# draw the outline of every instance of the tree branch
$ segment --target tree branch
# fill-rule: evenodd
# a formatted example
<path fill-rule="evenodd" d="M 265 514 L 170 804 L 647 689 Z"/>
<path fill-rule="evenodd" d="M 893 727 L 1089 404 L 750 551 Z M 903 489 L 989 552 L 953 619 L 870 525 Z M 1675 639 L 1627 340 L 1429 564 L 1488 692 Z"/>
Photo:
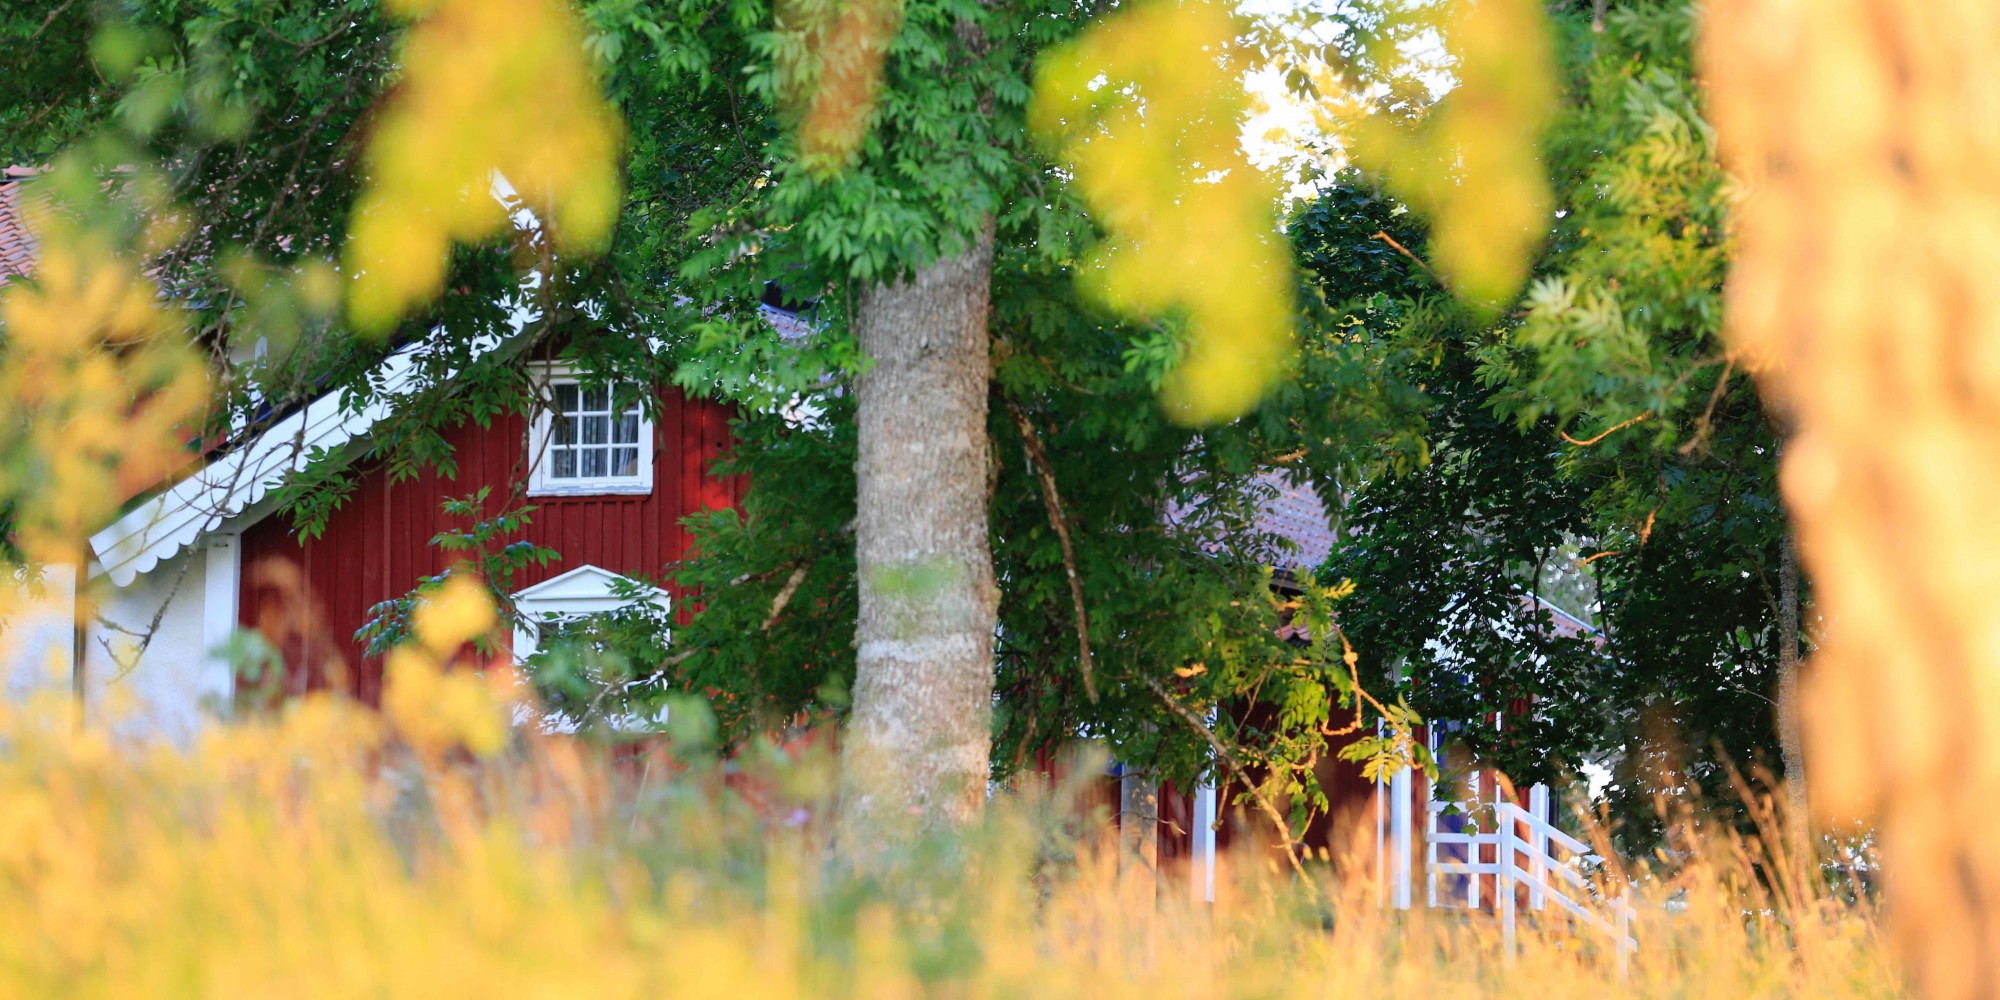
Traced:
<path fill-rule="evenodd" d="M 1704 445 L 1713 432 L 1713 418 L 1718 406 L 1726 391 L 1734 367 L 1735 359 L 1731 356 L 1709 397 L 1704 412 L 1696 419 L 1694 435 L 1678 449 L 1679 455 L 1689 455 Z"/>
<path fill-rule="evenodd" d="M 1426 273 L 1434 282 L 1442 288 L 1449 288 L 1441 277 L 1425 262 L 1383 230 L 1379 230 L 1371 238 L 1381 240 L 1414 263 Z"/>
<path fill-rule="evenodd" d="M 807 574 L 807 567 L 801 565 L 794 569 L 783 586 L 774 598 L 767 617 L 761 626 L 760 631 L 768 632 L 790 601 Z"/>
<path fill-rule="evenodd" d="M 1590 438 L 1582 440 L 1575 439 L 1565 432 L 1559 432 L 1562 438 L 1570 444 L 1581 447 L 1591 446 L 1600 442 L 1612 434 L 1618 431 L 1651 419 L 1654 414 L 1650 411 L 1646 411 L 1634 417 L 1618 423 Z"/>
<path fill-rule="evenodd" d="M 1050 522 L 1058 537 L 1066 575 L 1073 602 L 1079 649 L 1079 665 L 1086 695 L 1093 704 L 1099 701 L 1094 682 L 1086 605 L 1068 523 L 1063 511 L 1052 467 L 1031 421 L 1014 400 L 1002 393 L 1005 407 L 1022 437 L 1037 478 Z"/>
<path fill-rule="evenodd" d="M 1295 874 L 1324 901 L 1323 891 L 1309 876 L 1297 856 L 1296 843 L 1289 825 L 1275 807 L 1250 778 L 1232 750 L 1220 740 L 1203 720 L 1171 694 L 1155 677 L 1145 677 L 1145 683 L 1177 717 L 1203 737 L 1210 744 L 1217 757 L 1244 786 L 1247 792 L 1281 837 L 1286 857 Z"/>

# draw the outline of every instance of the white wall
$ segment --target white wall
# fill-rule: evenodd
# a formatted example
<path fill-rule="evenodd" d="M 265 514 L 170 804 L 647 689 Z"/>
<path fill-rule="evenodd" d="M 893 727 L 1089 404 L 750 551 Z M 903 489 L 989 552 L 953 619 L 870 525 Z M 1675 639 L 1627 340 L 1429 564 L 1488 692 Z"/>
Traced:
<path fill-rule="evenodd" d="M 0 691 L 9 703 L 19 704 L 38 691 L 69 692 L 71 682 L 72 642 L 71 601 L 73 593 L 73 573 L 69 567 L 49 567 L 38 586 L 15 581 L 5 593 L 0 593 L 0 614 L 4 614 L 4 624 L 0 624 Z"/>
<path fill-rule="evenodd" d="M 134 742 L 167 741 L 187 747 L 206 722 L 227 708 L 231 688 L 229 674 L 212 656 L 214 624 L 205 620 L 205 605 L 222 594 L 207 586 L 211 559 L 207 551 L 198 547 L 163 562 L 125 588 L 111 587 L 107 578 L 97 578 L 101 601 L 86 635 L 83 682 L 86 719 Z M 66 694 L 72 690 L 71 573 L 66 569 L 50 569 L 40 597 L 26 596 L 27 604 L 10 617 L 0 638 L 0 672 L 9 701 L 20 701 L 38 689 Z M 230 625 L 235 621 L 232 585 L 226 611 Z"/>

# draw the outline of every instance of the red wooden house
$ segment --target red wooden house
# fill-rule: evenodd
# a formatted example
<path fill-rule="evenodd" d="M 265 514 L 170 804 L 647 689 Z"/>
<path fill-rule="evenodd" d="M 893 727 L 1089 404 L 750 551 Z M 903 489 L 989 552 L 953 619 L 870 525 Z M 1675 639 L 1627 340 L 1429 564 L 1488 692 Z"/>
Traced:
<path fill-rule="evenodd" d="M 9 657 L 0 666 L 0 682 L 13 697 L 52 683 L 75 688 L 89 713 L 116 700 L 126 731 L 183 742 L 232 698 L 234 679 L 224 651 L 241 628 L 261 632 L 290 664 L 309 664 L 286 679 L 295 688 L 336 682 L 368 700 L 380 694 L 380 664 L 367 659 L 354 636 L 374 604 L 407 594 L 420 577 L 443 571 L 455 557 L 428 544 L 439 531 L 466 526 L 443 511 L 442 501 L 490 488 L 494 508 L 515 495 L 536 507 L 524 538 L 559 554 L 547 567 L 529 566 L 516 582 L 518 599 L 529 614 L 569 614 L 615 607 L 609 588 L 618 577 L 657 576 L 691 544 L 680 520 L 694 511 L 735 504 L 743 484 L 717 477 L 711 467 L 730 445 L 727 408 L 668 388 L 642 390 L 657 396 L 657 407 L 641 408 L 637 387 L 593 385 L 559 364 L 521 359 L 559 411 L 500 417 L 485 427 L 468 424 L 449 431 L 459 470 L 450 477 L 431 471 L 393 485 L 385 469 L 363 457 L 352 471 L 358 485 L 316 538 L 300 538 L 269 494 L 316 455 L 360 454 L 388 408 L 378 403 L 351 409 L 337 392 L 311 401 L 205 460 L 187 476 L 131 501 L 122 517 L 90 538 L 90 578 L 101 581 L 90 622 L 74 623 L 74 582 L 65 568 L 54 567 L 29 608 L 9 621 Z M 0 178 L 0 282 L 33 272 L 39 252 L 21 209 L 30 169 L 8 168 Z M 390 355 L 373 374 L 387 398 L 420 388 L 419 342 Z M 676 596 L 670 588 L 655 591 L 655 601 L 672 608 Z M 777 325 L 804 329 L 775 309 L 769 316 Z M 530 630 L 515 643 L 536 641 Z"/>
<path fill-rule="evenodd" d="M 246 523 L 237 536 L 237 624 L 258 630 L 284 653 L 286 664 L 313 664 L 313 674 L 292 676 L 292 687 L 345 681 L 354 693 L 371 702 L 379 695 L 380 662 L 364 657 L 354 637 L 376 603 L 403 596 L 420 577 L 442 572 L 456 556 L 426 544 L 439 532 L 467 526 L 442 510 L 445 500 L 490 489 L 489 514 L 516 495 L 535 508 L 520 538 L 558 553 L 547 566 L 527 566 L 516 581 L 516 599 L 527 615 L 588 613 L 616 607 L 610 588 L 617 577 L 658 579 L 664 567 L 686 555 L 691 541 L 680 520 L 696 511 L 736 505 L 743 484 L 713 474 L 712 465 L 729 447 L 728 410 L 720 403 L 689 397 L 676 388 L 659 389 L 657 416 L 649 418 L 631 393 L 584 385 L 570 369 L 536 365 L 565 414 L 503 415 L 487 427 L 464 424 L 446 435 L 459 463 L 455 477 L 432 470 L 395 484 L 381 468 L 363 466 L 352 498 L 329 518 L 322 536 L 300 539 L 286 517 L 266 517 Z M 672 607 L 672 587 L 656 591 L 658 601 Z M 533 645 L 534 634 L 517 633 L 516 645 Z"/>
<path fill-rule="evenodd" d="M 91 540 L 98 570 L 137 608 L 151 595 L 163 630 L 200 638 L 196 642 L 148 645 L 135 664 L 85 664 L 87 674 L 108 667 L 124 675 L 169 674 L 204 678 L 176 689 L 225 695 L 232 681 L 220 651 L 239 628 L 257 631 L 284 657 L 290 691 L 333 685 L 372 702 L 380 695 L 381 663 L 365 656 L 355 636 L 376 604 L 406 595 L 421 577 L 441 572 L 462 556 L 429 544 L 442 531 L 467 528 L 466 519 L 445 513 L 444 501 L 489 490 L 488 514 L 526 503 L 535 509 L 520 538 L 558 553 L 550 564 L 525 568 L 512 595 L 527 619 L 611 610 L 624 602 L 612 593 L 619 578 L 661 578 L 664 567 L 686 554 L 691 541 L 680 521 L 690 513 L 736 504 L 743 486 L 712 471 L 731 443 L 726 406 L 665 388 L 597 384 L 560 363 L 523 360 L 555 407 L 449 430 L 458 468 L 451 477 L 432 469 L 396 483 L 381 464 L 362 459 L 355 469 L 356 487 L 315 538 L 302 538 L 272 501 L 270 492 L 314 456 L 355 452 L 387 410 L 377 403 L 353 412 L 334 394 L 313 401 L 176 484 L 140 502 Z M 418 344 L 392 355 L 377 373 L 392 396 L 415 379 Z M 653 590 L 655 602 L 678 612 L 671 587 Z M 178 716 L 199 706 L 154 704 L 148 710 Z M 534 645 L 533 625 L 515 634 L 516 645 Z M 657 406 L 642 406 L 641 391 L 656 395 Z"/>

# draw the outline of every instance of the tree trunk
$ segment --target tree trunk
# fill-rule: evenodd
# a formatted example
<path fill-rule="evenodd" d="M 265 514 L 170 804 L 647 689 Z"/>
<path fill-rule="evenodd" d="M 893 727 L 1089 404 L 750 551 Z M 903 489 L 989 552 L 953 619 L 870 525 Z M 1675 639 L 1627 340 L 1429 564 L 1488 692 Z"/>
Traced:
<path fill-rule="evenodd" d="M 1132 872 L 1152 877 L 1158 870 L 1159 784 L 1153 777 L 1141 771 L 1127 770 L 1121 775 L 1119 829 L 1122 843 L 1121 866 L 1129 866 Z"/>
<path fill-rule="evenodd" d="M 993 234 L 990 221 L 968 249 L 916 271 L 908 281 L 871 287 L 858 296 L 853 327 L 871 366 L 857 381 L 858 431 L 856 547 L 859 596 L 856 675 L 842 758 L 839 838 L 848 857 L 909 837 L 960 825 L 979 816 L 985 800 L 991 735 L 993 647 L 998 595 L 989 545 L 987 519 L 989 342 L 987 326 Z"/>
<path fill-rule="evenodd" d="M 2000 524 L 2000 304 L 1992 274 L 2000 215 L 2000 6 L 1981 0 L 1886 3 L 1869 0 L 1735 0 L 1705 6 L 1703 73 L 1719 144 L 1747 196 L 1731 209 L 1737 257 L 1728 277 L 1724 330 L 1793 427 L 1783 454 L 1782 484 L 1819 626 L 1803 694 L 1812 806 L 1823 820 L 1866 822 L 1880 854 L 1880 909 L 1918 995 L 1940 998 L 2000 996 L 2000 857 L 1991 840 L 2000 792 Z"/>
<path fill-rule="evenodd" d="M 1799 569 L 1794 541 L 1788 529 L 1781 543 L 1779 610 L 1779 679 L 1778 724 L 1787 801 L 1786 826 L 1795 865 L 1810 863 L 1810 844 L 1807 784 L 1803 728 L 1800 716 L 1800 620 Z"/>

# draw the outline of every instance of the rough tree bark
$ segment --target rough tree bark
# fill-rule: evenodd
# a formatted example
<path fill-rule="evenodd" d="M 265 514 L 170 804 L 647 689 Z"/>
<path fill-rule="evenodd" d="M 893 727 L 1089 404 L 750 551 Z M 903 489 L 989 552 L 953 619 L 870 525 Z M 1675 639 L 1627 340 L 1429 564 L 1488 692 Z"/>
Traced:
<path fill-rule="evenodd" d="M 1779 574 L 1779 679 L 1778 724 L 1787 803 L 1786 824 L 1794 863 L 1807 863 L 1811 859 L 1802 853 L 1810 851 L 1807 776 L 1800 699 L 1800 577 L 1794 541 L 1789 530 L 1781 542 L 1781 558 Z"/>
<path fill-rule="evenodd" d="M 1766 393 L 1791 419 L 1781 479 L 1821 627 L 1802 693 L 1813 808 L 1824 821 L 1868 820 L 1881 854 L 1883 913 L 1920 994 L 1939 998 L 2000 996 L 2000 859 L 1991 834 L 2000 812 L 2000 545 L 2000 288 L 1991 274 L 2000 246 L 2000 6 L 1987 0 L 1725 0 L 1705 8 L 1703 76 L 1720 142 L 1746 197 L 1734 213 L 1738 252 L 1728 285 L 1725 327 Z"/>
<path fill-rule="evenodd" d="M 842 755 L 838 838 L 850 858 L 897 840 L 961 824 L 977 817 L 984 803 L 991 735 L 993 644 L 998 598 L 989 544 L 987 510 L 989 343 L 987 324 L 993 233 L 990 221 L 968 249 L 917 270 L 907 281 L 874 286 L 859 295 L 853 320 L 857 338 L 873 366 L 857 380 L 858 432 L 856 545 L 859 598 L 856 677 Z"/>

